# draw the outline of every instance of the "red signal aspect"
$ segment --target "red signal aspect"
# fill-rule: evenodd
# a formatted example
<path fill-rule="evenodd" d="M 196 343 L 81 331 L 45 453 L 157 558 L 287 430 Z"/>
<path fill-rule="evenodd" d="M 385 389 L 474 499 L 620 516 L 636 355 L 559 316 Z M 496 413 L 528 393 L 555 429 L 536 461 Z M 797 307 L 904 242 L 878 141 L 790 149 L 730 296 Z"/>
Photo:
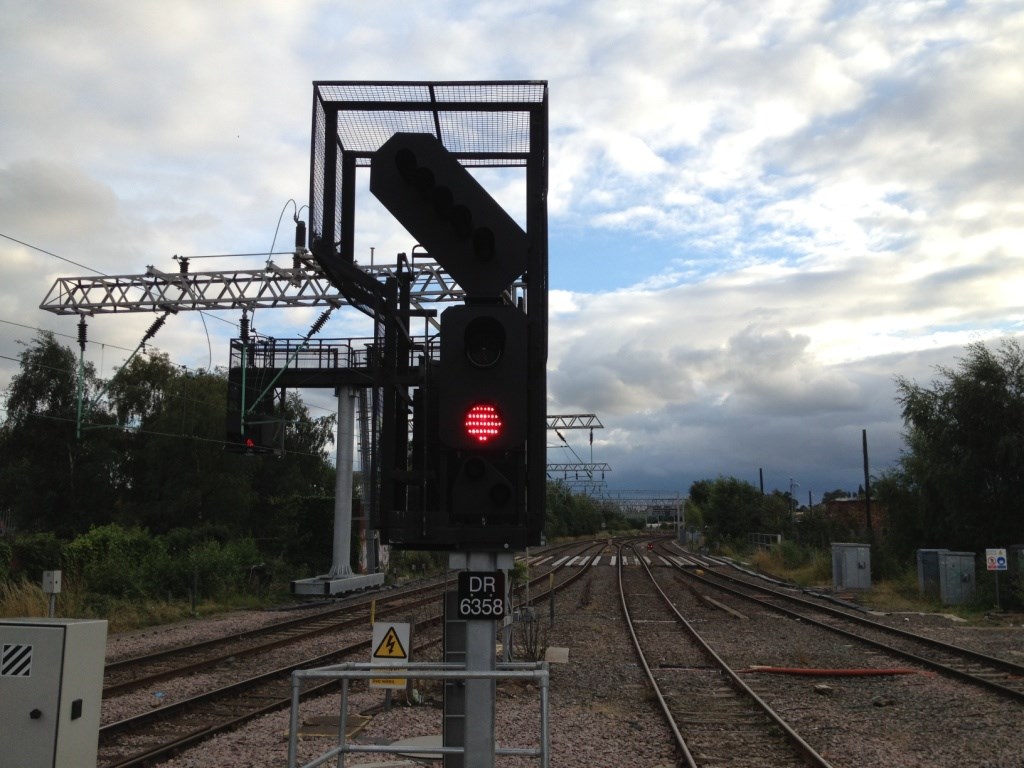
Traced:
<path fill-rule="evenodd" d="M 474 404 L 467 412 L 464 421 L 464 428 L 467 436 L 481 445 L 485 444 L 492 439 L 500 436 L 504 424 L 497 409 L 493 404 L 485 403 Z"/>

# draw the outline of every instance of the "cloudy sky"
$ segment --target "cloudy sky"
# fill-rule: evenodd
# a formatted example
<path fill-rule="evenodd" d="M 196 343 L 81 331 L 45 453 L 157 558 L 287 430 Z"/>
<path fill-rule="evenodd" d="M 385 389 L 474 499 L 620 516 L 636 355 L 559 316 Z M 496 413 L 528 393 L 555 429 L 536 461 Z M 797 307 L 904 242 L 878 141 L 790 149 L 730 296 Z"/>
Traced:
<path fill-rule="evenodd" d="M 0 1 L 0 387 L 7 387 L 23 342 L 45 327 L 75 348 L 76 320 L 38 309 L 57 276 L 175 271 L 174 255 L 256 253 L 258 257 L 192 263 L 195 270 L 263 265 L 284 212 L 278 246 L 290 246 L 292 212 L 308 202 L 310 108 L 313 80 L 548 80 L 550 88 L 550 175 L 551 340 L 548 413 L 596 413 L 604 425 L 590 446 L 583 431 L 552 437 L 549 461 L 591 460 L 610 463 L 609 488 L 686 492 L 692 480 L 725 474 L 786 491 L 793 481 L 798 499 L 862 483 L 861 430 L 867 429 L 873 474 L 890 467 L 903 447 L 893 376 L 931 382 L 937 365 L 953 365 L 967 343 L 1024 334 L 1024 9 L 1019 1 L 864 1 L 508 0 L 461 2 L 226 0 L 220 2 Z M 180 364 L 196 369 L 224 365 L 238 312 L 173 316 L 153 343 Z M 87 356 L 108 377 L 140 341 L 152 315 L 92 318 Z M 264 310 L 255 320 L 259 330 L 279 336 L 302 336 L 318 312 Z M 378 262 L 413 243 L 372 231 L 358 236 L 357 256 L 374 247 Z M 361 315 L 348 308 L 336 315 L 320 335 L 343 338 L 361 329 Z M 331 412 L 329 392 L 310 392 L 313 414 Z"/>

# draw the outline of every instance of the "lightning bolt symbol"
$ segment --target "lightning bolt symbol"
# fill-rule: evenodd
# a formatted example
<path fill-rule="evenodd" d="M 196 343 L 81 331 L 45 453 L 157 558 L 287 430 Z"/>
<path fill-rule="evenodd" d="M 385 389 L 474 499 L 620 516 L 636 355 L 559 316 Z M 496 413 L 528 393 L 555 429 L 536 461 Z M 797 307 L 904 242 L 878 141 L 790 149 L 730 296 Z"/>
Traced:
<path fill-rule="evenodd" d="M 394 635 L 390 635 L 386 638 L 385 643 L 386 647 L 389 654 L 394 654 L 395 650 L 396 639 Z"/>

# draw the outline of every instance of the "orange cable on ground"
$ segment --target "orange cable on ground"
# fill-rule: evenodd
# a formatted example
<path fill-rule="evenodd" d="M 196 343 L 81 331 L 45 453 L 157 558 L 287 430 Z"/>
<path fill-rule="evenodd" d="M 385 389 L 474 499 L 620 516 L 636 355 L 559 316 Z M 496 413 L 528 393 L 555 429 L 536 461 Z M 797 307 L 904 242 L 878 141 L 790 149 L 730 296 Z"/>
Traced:
<path fill-rule="evenodd" d="M 795 668 L 754 665 L 742 672 L 756 672 L 776 674 L 784 674 L 810 676 L 828 676 L 843 677 L 918 674 L 923 671 L 910 668 L 858 668 L 836 669 L 806 668 Z"/>

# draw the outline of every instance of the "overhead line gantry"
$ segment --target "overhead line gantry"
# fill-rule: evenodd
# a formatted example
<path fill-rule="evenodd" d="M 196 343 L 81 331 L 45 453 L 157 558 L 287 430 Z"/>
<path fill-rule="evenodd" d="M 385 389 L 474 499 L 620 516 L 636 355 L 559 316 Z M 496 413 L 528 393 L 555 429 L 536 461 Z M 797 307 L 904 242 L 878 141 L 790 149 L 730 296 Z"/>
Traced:
<path fill-rule="evenodd" d="M 547 463 L 546 470 L 549 478 L 555 473 L 562 473 L 561 481 L 575 489 L 588 493 L 592 490 L 604 488 L 604 473 L 612 470 L 607 463 L 594 463 L 592 454 L 590 462 L 579 461 L 564 463 Z M 591 455 L 593 442 L 593 429 L 604 427 L 595 413 L 585 414 L 556 414 L 547 416 L 547 429 L 554 431 L 569 450 L 576 456 L 560 431 L 574 429 L 590 429 Z M 600 479 L 595 476 L 599 471 Z"/>
<path fill-rule="evenodd" d="M 235 269 L 193 272 L 187 270 L 187 259 L 179 260 L 186 268 L 174 274 L 149 265 L 145 273 L 108 276 L 60 277 L 55 281 L 39 308 L 60 315 L 88 315 L 193 310 L 213 311 L 217 310 L 304 307 L 336 307 L 353 303 L 331 280 L 306 249 L 296 250 L 296 264 L 290 267 L 281 267 L 272 262 L 260 269 Z M 464 292 L 435 262 L 415 259 L 407 266 L 410 301 L 415 310 L 428 302 L 454 302 L 462 300 Z M 399 270 L 398 264 L 360 266 L 367 276 L 381 284 L 395 278 Z"/>

